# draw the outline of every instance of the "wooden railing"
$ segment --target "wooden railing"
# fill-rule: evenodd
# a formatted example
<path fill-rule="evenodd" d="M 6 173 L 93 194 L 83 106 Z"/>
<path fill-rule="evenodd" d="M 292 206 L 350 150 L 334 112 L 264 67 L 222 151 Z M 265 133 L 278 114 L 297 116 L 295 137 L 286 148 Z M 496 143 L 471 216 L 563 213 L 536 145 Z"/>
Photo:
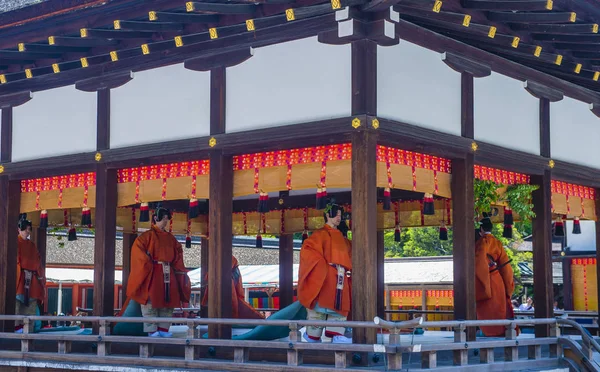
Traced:
<path fill-rule="evenodd" d="M 579 324 L 566 319 L 540 319 L 473 321 L 407 322 L 388 322 L 378 318 L 371 322 L 347 322 L 217 319 L 184 319 L 188 332 L 185 338 L 162 338 L 119 336 L 110 335 L 111 323 L 153 323 L 166 322 L 181 323 L 183 318 L 65 317 L 30 316 L 32 317 L 0 315 L 0 321 L 24 320 L 24 334 L 0 333 L 0 365 L 29 366 L 42 362 L 47 368 L 80 369 L 82 362 L 89 366 L 136 366 L 160 368 L 189 368 L 223 370 L 252 370 L 271 371 L 309 369 L 315 371 L 346 368 L 352 365 L 358 370 L 382 369 L 399 370 L 403 368 L 403 356 L 408 354 L 410 362 L 405 368 L 416 369 L 457 370 L 497 370 L 502 362 L 502 368 L 509 370 L 558 366 L 565 355 L 571 356 L 571 363 L 583 365 L 590 370 L 598 370 L 592 359 L 592 352 L 600 351 L 600 347 Z M 300 329 L 308 325 L 374 329 L 389 333 L 389 342 L 385 344 L 354 344 L 302 343 Z M 241 325 L 253 326 L 278 326 L 289 328 L 289 341 L 251 341 L 208 339 L 200 338 L 197 325 Z M 51 321 L 81 321 L 98 325 L 98 333 L 91 335 L 62 335 L 47 333 L 30 333 L 34 320 Z M 407 342 L 401 342 L 401 330 L 417 327 L 426 329 L 453 328 L 454 342 L 422 343 L 424 335 L 416 343 L 410 334 Z M 502 339 L 481 338 L 474 341 L 467 341 L 467 328 L 483 325 L 506 327 L 506 337 Z M 548 325 L 552 331 L 550 337 L 517 339 L 516 327 L 524 325 Z M 583 343 L 579 344 L 560 335 L 561 325 L 569 325 L 582 333 Z M 72 345 L 81 343 L 96 345 L 95 353 L 73 350 Z M 180 357 L 154 355 L 154 349 L 159 352 L 169 348 L 178 352 Z M 137 348 L 135 353 L 123 353 L 124 346 Z M 548 355 L 543 355 L 542 348 L 548 348 Z M 500 358 L 494 353 L 502 350 Z M 48 347 L 51 343 L 58 347 Z M 303 356 L 311 356 L 308 361 Z M 475 359 L 475 350 L 479 357 Z"/>

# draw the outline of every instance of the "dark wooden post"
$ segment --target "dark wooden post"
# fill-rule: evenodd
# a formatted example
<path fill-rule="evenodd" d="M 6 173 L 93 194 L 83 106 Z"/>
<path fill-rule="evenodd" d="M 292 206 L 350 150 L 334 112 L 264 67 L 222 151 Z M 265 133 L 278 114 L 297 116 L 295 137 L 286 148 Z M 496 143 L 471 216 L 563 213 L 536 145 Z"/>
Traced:
<path fill-rule="evenodd" d="M 553 317 L 553 293 L 552 270 L 552 235 L 551 226 L 552 222 L 551 203 L 551 174 L 549 170 L 545 170 L 543 175 L 531 176 L 531 184 L 539 186 L 539 189 L 532 193 L 533 204 L 534 204 L 533 210 L 536 216 L 533 220 L 533 230 L 532 234 L 533 242 L 534 289 L 535 313 L 535 318 L 549 318 Z M 535 333 L 536 337 L 549 337 L 549 326 L 542 325 L 535 328 Z"/>
<path fill-rule="evenodd" d="M 16 276 L 17 243 L 17 228 L 20 206 L 20 181 L 10 181 L 7 176 L 0 177 L 0 219 L 0 314 L 15 314 L 16 288 L 15 280 Z M 2 329 L 6 332 L 12 332 L 14 329 L 14 322 L 10 321 L 3 322 Z"/>
<path fill-rule="evenodd" d="M 600 218 L 597 218 L 595 225 L 595 230 L 596 252 L 596 257 L 597 279 L 597 285 L 598 297 L 600 300 Z M 596 216 L 600 215 L 600 189 L 596 189 L 595 192 L 596 197 L 595 204 Z M 572 261 L 569 258 L 569 267 Z M 600 305 L 598 312 L 600 315 Z M 565 263 L 563 260 L 563 266 Z M 570 285 L 569 283 L 564 285 Z"/>
<path fill-rule="evenodd" d="M 233 165 L 231 156 L 226 156 L 220 151 L 214 150 L 210 156 L 210 175 L 209 194 L 210 198 L 209 209 L 209 255 L 212 265 L 208 271 L 209 276 L 208 287 L 209 295 L 208 314 L 210 318 L 231 318 L 231 294 L 232 236 L 233 190 Z M 231 327 L 211 325 L 209 329 L 209 338 L 231 339 Z"/>
<path fill-rule="evenodd" d="M 377 281 L 378 277 L 377 246 L 377 201 L 376 178 L 376 152 L 377 148 L 376 133 L 368 130 L 352 133 L 352 245 L 353 280 L 352 297 L 352 321 L 372 321 L 377 314 Z M 374 329 L 367 330 L 358 328 L 353 330 L 353 343 L 372 344 L 376 342 L 376 333 Z"/>
<path fill-rule="evenodd" d="M 35 244 L 40 256 L 42 267 L 44 271 L 43 276 L 45 276 L 45 268 L 47 261 L 47 230 L 44 228 L 38 228 L 33 228 L 31 239 Z"/>
<path fill-rule="evenodd" d="M 380 318 L 385 319 L 385 293 L 384 270 L 385 251 L 384 236 L 384 231 L 377 231 L 377 267 L 378 265 L 377 274 L 377 314 Z"/>
<path fill-rule="evenodd" d="M 293 247 L 293 234 L 283 234 L 279 236 L 279 299 L 280 303 L 279 308 L 282 309 L 293 303 L 293 260 L 294 256 Z"/>
<path fill-rule="evenodd" d="M 114 288 L 115 266 L 116 222 L 117 192 L 117 174 L 115 169 L 109 169 L 103 164 L 97 166 L 96 171 L 96 192 L 95 235 L 94 264 L 94 302 L 93 311 L 95 316 L 114 316 Z"/>
<path fill-rule="evenodd" d="M 475 281 L 475 237 L 474 214 L 474 193 L 473 189 L 474 175 L 474 156 L 470 154 L 464 159 L 452 159 L 452 177 L 451 181 L 453 226 L 453 242 L 454 320 L 476 320 Z M 475 336 L 474 329 L 467 333 L 468 340 L 473 340 Z"/>
<path fill-rule="evenodd" d="M 200 256 L 201 262 L 201 296 L 200 303 L 204 295 L 205 291 L 207 291 L 207 277 L 209 258 L 209 241 L 207 237 L 202 237 L 200 241 L 201 257 Z M 205 306 L 201 306 L 201 311 L 200 315 L 204 318 L 208 317 L 208 308 Z"/>
<path fill-rule="evenodd" d="M 123 233 L 122 246 L 122 283 L 123 303 L 126 299 L 127 287 L 131 266 L 131 249 L 135 240 L 139 236 L 135 233 Z"/>
<path fill-rule="evenodd" d="M 562 261 L 563 285 L 563 300 L 564 310 L 573 310 L 573 306 L 572 281 L 571 283 L 572 277 L 571 262 L 572 258 L 564 257 L 560 260 Z"/>

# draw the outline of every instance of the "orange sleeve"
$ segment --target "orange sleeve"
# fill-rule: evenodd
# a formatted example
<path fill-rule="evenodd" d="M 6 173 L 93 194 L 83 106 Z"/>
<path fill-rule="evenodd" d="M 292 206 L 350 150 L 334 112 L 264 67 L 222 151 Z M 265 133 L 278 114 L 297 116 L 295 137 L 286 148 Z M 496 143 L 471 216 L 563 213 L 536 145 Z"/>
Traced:
<path fill-rule="evenodd" d="M 183 256 L 183 251 L 181 243 L 180 243 L 176 241 L 175 254 L 175 258 L 173 263 L 173 267 L 176 272 L 181 273 L 187 273 L 188 271 L 185 266 Z"/>
<path fill-rule="evenodd" d="M 314 308 L 315 303 L 326 279 L 328 271 L 330 267 L 326 261 L 323 254 L 323 246 L 325 243 L 325 234 L 321 232 L 315 232 L 309 238 L 305 240 L 300 252 L 300 258 L 298 284 L 298 299 L 302 305 L 310 309 Z"/>
<path fill-rule="evenodd" d="M 477 241 L 475 249 L 475 254 L 476 296 L 477 301 L 485 300 L 491 298 L 491 290 L 488 259 L 487 252 L 489 241 L 486 237 L 482 237 Z"/>
<path fill-rule="evenodd" d="M 135 240 L 131 250 L 131 269 L 128 283 L 127 296 L 133 298 L 137 301 L 143 297 L 147 298 L 148 292 L 148 288 L 143 287 L 144 283 L 148 280 L 153 268 L 151 258 L 147 255 L 149 240 L 148 234 L 144 233 Z"/>
<path fill-rule="evenodd" d="M 498 247 L 500 251 L 499 255 L 499 259 L 497 261 L 499 265 L 505 265 L 499 269 L 501 275 L 505 286 L 506 292 L 506 296 L 510 298 L 512 296 L 515 287 L 514 282 L 514 273 L 511 264 L 507 262 L 509 262 L 509 258 L 506 253 L 500 242 L 498 242 Z"/>

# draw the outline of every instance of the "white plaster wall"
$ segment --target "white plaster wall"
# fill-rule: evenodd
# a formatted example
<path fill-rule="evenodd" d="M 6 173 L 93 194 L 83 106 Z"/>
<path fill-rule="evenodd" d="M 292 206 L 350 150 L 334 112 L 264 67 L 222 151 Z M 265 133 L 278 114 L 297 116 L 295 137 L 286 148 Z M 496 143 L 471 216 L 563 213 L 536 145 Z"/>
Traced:
<path fill-rule="evenodd" d="M 241 64 L 227 69 L 226 88 L 227 103 L 226 108 L 226 124 L 227 132 L 238 132 L 280 125 L 286 125 L 333 118 L 351 116 L 351 45 L 334 46 L 318 43 L 317 36 L 289 42 L 255 49 L 253 57 Z"/>
<path fill-rule="evenodd" d="M 169 66 L 135 73 L 133 80 L 122 86 L 111 91 L 111 113 L 110 148 L 117 148 L 136 145 L 156 143 L 173 140 L 205 136 L 210 133 L 210 72 L 198 72 L 185 69 L 183 64 Z"/>
<path fill-rule="evenodd" d="M 483 78 L 475 78 L 474 83 L 474 136 L 477 140 L 511 149 L 539 155 L 540 151 L 539 124 L 539 100 L 526 91 L 522 82 L 497 73 L 492 72 L 490 76 Z"/>
<path fill-rule="evenodd" d="M 566 96 L 563 100 L 550 104 L 550 113 L 551 153 L 553 159 L 560 160 L 600 169 L 600 146 L 598 145 L 600 140 L 600 118 L 596 117 L 591 111 L 587 103 L 575 100 Z"/>
<path fill-rule="evenodd" d="M 96 149 L 97 98 L 96 93 L 77 91 L 73 85 L 34 93 L 33 98 L 28 102 L 13 109 L 12 160 L 16 162 L 52 156 L 90 152 Z"/>
<path fill-rule="evenodd" d="M 378 116 L 455 135 L 461 135 L 461 75 L 451 69 L 442 61 L 439 53 L 430 50 L 408 42 L 402 39 L 398 45 L 388 47 L 378 46 L 377 70 L 377 102 Z"/>

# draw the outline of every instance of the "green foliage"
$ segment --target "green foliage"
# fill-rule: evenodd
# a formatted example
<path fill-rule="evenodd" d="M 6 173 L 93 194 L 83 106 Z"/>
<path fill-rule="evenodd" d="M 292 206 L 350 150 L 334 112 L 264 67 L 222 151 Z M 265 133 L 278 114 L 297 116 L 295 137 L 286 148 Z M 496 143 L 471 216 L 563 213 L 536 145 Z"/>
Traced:
<path fill-rule="evenodd" d="M 483 216 L 483 213 L 487 213 L 492 209 L 492 205 L 497 204 L 499 200 L 499 196 L 497 192 L 498 187 L 499 188 L 503 186 L 492 181 L 475 179 L 474 181 L 475 217 L 476 219 Z"/>
<path fill-rule="evenodd" d="M 439 241 L 439 229 L 435 227 L 426 227 L 422 228 L 409 228 L 401 230 L 401 242 L 394 242 L 394 230 L 385 233 L 384 238 L 384 244 L 386 248 L 385 256 L 389 258 L 398 257 L 414 257 L 435 256 L 452 255 L 452 232 L 450 228 L 448 232 L 449 240 L 443 241 Z"/>
<path fill-rule="evenodd" d="M 538 189 L 538 185 L 519 184 L 517 185 L 512 185 L 508 187 L 504 197 L 511 209 L 524 220 L 528 220 L 535 217 L 535 213 L 533 212 L 532 197 L 532 192 Z"/>

